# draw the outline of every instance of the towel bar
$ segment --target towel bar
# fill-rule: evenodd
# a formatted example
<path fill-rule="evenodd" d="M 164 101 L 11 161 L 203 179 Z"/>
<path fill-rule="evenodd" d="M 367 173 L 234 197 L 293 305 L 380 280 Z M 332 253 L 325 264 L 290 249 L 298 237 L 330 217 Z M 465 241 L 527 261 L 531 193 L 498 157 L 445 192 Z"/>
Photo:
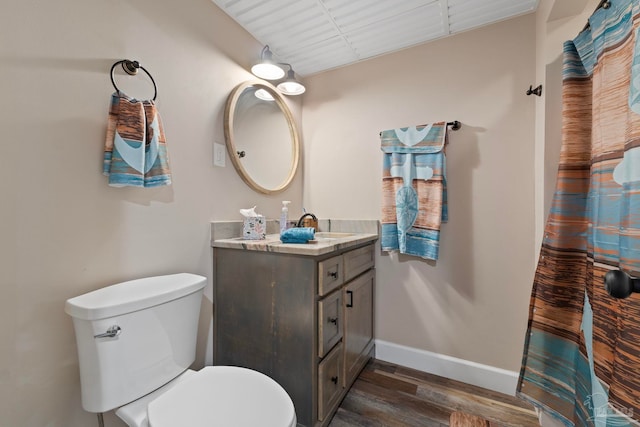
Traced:
<path fill-rule="evenodd" d="M 461 122 L 457 120 L 453 120 L 455 121 L 447 122 L 446 125 L 447 127 L 451 127 L 451 130 L 456 131 L 460 129 L 461 129 Z M 426 126 L 426 124 L 422 124 L 424 125 L 419 125 L 422 126 Z"/>
<path fill-rule="evenodd" d="M 462 125 L 460 121 L 456 120 L 454 121 L 448 122 L 446 123 L 447 127 L 451 126 L 451 130 L 456 131 L 460 129 L 461 129 Z M 382 132 L 379 132 L 380 136 L 382 135 Z M 418 125 L 421 126 L 427 126 L 425 125 Z"/>
<path fill-rule="evenodd" d="M 451 126 L 451 130 L 456 131 L 460 129 L 461 127 L 461 122 L 457 120 L 456 120 L 452 122 L 447 122 L 447 126 Z"/>

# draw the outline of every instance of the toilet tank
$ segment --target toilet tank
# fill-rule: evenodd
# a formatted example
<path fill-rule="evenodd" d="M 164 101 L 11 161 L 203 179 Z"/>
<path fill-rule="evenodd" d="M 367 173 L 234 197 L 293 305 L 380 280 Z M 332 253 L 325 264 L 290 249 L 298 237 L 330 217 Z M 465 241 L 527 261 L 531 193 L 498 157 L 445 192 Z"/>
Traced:
<path fill-rule="evenodd" d="M 187 273 L 170 275 L 138 279 L 110 286 L 67 300 L 65 306 L 65 313 L 72 315 L 78 350 L 83 408 L 90 412 L 105 412 L 135 400 L 162 386 L 183 372 L 194 362 L 200 306 L 206 277 Z M 109 329 L 119 330 L 116 336 L 104 336 Z"/>

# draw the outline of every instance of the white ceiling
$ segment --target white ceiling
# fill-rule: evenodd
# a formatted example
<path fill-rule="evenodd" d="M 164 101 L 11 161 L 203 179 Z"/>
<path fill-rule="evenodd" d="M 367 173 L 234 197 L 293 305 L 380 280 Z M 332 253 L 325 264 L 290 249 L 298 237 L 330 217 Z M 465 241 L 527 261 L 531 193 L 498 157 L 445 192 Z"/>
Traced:
<path fill-rule="evenodd" d="M 268 44 L 276 60 L 291 64 L 298 75 L 304 76 L 345 65 L 520 15 L 535 11 L 540 0 L 211 0 L 263 44 Z"/>

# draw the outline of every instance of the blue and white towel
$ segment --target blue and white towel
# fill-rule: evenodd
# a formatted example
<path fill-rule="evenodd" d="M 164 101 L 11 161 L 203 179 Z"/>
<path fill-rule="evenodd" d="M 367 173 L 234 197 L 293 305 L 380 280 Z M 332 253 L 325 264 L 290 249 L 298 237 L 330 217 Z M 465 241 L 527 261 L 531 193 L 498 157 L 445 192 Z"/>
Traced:
<path fill-rule="evenodd" d="M 108 120 L 107 133 L 104 152 L 103 173 L 109 177 L 109 185 L 116 187 L 132 186 L 137 187 L 154 187 L 172 184 L 166 142 L 160 116 L 153 101 L 140 101 L 129 97 L 121 92 L 117 92 L 112 95 Z"/>
<path fill-rule="evenodd" d="M 431 124 L 405 128 L 392 129 L 381 132 L 381 148 L 383 153 L 382 206 L 382 232 L 381 245 L 383 251 L 397 251 L 401 253 L 434 260 L 438 258 L 441 223 L 448 220 L 446 181 L 446 166 L 445 147 L 447 139 L 447 122 L 440 122 Z"/>

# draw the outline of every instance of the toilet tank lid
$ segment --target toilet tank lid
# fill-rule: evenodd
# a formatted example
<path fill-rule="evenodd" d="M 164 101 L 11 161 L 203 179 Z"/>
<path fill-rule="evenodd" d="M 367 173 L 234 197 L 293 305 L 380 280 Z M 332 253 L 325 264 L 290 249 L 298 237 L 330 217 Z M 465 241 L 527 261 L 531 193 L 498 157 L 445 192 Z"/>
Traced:
<path fill-rule="evenodd" d="M 202 276 L 188 273 L 179 273 L 170 275 L 150 277 L 123 282 L 93 291 L 67 300 L 65 306 L 65 312 L 75 318 L 87 320 L 97 320 L 116 316 L 140 310 L 164 303 L 185 296 L 203 289 L 206 283 L 206 278 Z"/>

